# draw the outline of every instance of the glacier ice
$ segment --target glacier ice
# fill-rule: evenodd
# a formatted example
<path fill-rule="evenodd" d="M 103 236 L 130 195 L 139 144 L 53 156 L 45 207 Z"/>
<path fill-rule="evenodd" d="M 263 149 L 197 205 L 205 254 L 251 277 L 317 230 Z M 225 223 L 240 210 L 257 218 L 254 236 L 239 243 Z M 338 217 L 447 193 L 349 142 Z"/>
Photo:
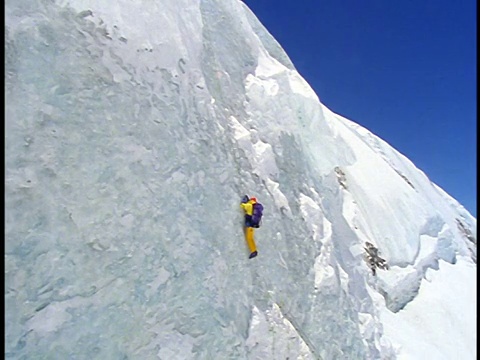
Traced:
<path fill-rule="evenodd" d="M 384 334 L 379 309 L 394 297 L 393 284 L 409 289 L 417 283 L 408 300 L 393 303 L 402 308 L 416 296 L 424 277 L 442 261 L 453 264 L 459 259 L 476 259 L 476 241 L 465 239 L 465 230 L 476 234 L 476 220 L 403 156 L 368 131 L 324 107 L 281 48 L 245 5 L 235 0 L 93 1 L 89 0 L 7 1 L 5 8 L 5 153 L 5 357 L 15 359 L 39 358 L 102 359 L 279 359 L 395 358 L 395 339 Z M 248 261 L 242 230 L 242 214 L 238 205 L 241 195 L 253 192 L 266 208 L 263 226 L 255 233 L 260 256 Z M 381 249 L 394 270 L 373 280 L 358 249 L 369 239 Z M 423 242 L 436 238 L 429 248 Z"/>

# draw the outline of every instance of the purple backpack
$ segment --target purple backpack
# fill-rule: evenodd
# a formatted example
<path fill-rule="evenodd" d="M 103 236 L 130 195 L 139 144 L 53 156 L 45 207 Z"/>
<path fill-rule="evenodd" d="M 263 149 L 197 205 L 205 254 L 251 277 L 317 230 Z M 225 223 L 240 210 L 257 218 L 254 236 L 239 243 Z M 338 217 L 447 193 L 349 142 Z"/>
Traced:
<path fill-rule="evenodd" d="M 262 204 L 258 203 L 254 203 L 253 206 L 252 219 L 251 221 L 253 225 L 253 227 L 257 227 L 256 228 L 260 227 L 260 223 L 263 213 L 263 208 Z"/>

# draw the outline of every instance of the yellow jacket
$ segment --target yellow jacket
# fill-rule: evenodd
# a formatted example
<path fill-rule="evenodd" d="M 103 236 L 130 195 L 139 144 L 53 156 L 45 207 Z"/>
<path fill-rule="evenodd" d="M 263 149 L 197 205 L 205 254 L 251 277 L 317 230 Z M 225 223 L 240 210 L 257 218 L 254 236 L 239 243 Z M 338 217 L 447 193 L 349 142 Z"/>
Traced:
<path fill-rule="evenodd" d="M 240 205 L 245 212 L 246 214 L 251 216 L 253 213 L 253 205 L 255 202 L 251 200 L 250 200 L 246 203 L 241 203 Z"/>

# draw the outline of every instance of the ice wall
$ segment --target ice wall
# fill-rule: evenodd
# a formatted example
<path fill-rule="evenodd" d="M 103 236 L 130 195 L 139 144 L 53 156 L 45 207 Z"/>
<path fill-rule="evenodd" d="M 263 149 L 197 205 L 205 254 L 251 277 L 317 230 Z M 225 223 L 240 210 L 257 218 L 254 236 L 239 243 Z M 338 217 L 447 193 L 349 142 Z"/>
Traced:
<path fill-rule="evenodd" d="M 370 290 L 373 281 L 360 252 L 365 239 L 380 245 L 393 265 L 399 265 L 398 277 L 382 285 L 383 292 L 417 265 L 416 281 L 436 260 L 431 251 L 419 251 L 422 233 L 437 238 L 444 258 L 453 263 L 458 252 L 469 257 L 477 248 L 468 245 L 454 220 L 456 216 L 473 235 L 477 221 L 435 189 L 413 165 L 392 157 L 388 146 L 368 143 L 376 139 L 324 107 L 277 43 L 243 4 L 236 0 L 169 1 L 22 1 L 6 2 L 5 66 L 6 132 L 5 274 L 6 358 L 192 359 L 369 358 L 395 355 L 385 336 Z M 263 226 L 255 233 L 260 256 L 249 261 L 243 235 L 239 199 L 245 194 L 255 194 L 266 208 Z M 395 178 L 379 203 L 377 187 L 366 181 L 374 168 Z M 443 204 L 434 212 L 429 200 Z M 379 221 L 386 208 L 394 214 Z M 385 299 L 397 307 L 399 302 L 385 294 Z M 395 220 L 408 214 L 409 224 Z M 418 254 L 431 262 L 419 264 Z M 414 182 L 415 192 L 405 179 Z"/>

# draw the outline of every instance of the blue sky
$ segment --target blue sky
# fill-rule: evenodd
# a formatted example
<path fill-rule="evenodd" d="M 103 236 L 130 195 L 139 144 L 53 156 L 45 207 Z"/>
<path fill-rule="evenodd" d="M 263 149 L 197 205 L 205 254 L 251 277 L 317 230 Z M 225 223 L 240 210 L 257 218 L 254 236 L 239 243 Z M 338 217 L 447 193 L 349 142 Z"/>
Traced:
<path fill-rule="evenodd" d="M 476 95 L 477 91 L 476 22 L 476 1 L 416 0 L 393 1 L 383 0 L 304 0 L 300 1 L 282 0 L 243 0 L 285 50 L 300 73 L 314 89 L 322 102 L 331 110 L 367 128 L 407 157 L 434 182 L 462 204 L 476 217 L 477 195 L 477 129 Z"/>

